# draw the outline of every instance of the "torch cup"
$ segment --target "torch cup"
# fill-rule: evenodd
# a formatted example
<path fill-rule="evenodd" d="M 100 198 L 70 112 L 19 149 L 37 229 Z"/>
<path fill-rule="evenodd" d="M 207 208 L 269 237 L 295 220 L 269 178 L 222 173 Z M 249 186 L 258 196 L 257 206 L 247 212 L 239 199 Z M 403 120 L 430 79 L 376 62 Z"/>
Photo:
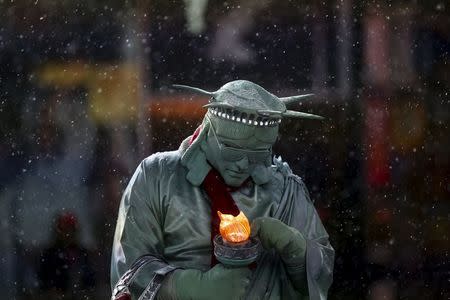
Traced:
<path fill-rule="evenodd" d="M 249 238 L 248 240 L 241 242 L 229 242 L 223 239 L 222 235 L 218 235 L 213 239 L 214 247 L 214 254 L 218 261 L 227 267 L 242 267 L 247 266 L 256 261 L 258 257 L 260 247 L 260 243 L 258 239 L 254 238 Z"/>

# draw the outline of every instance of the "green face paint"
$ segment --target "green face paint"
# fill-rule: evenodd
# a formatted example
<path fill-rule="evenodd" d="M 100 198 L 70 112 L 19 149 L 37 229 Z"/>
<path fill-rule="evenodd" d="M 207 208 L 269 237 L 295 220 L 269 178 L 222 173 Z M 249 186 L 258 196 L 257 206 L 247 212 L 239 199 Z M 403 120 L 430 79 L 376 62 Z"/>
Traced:
<path fill-rule="evenodd" d="M 238 124 L 225 121 L 212 120 L 206 116 L 207 120 L 211 124 L 205 144 L 202 148 L 206 155 L 207 159 L 210 163 L 221 175 L 228 186 L 239 186 L 248 178 L 253 174 L 255 169 L 260 171 L 267 168 L 270 164 L 272 146 L 276 139 L 277 135 L 277 129 L 269 133 L 266 131 L 264 135 L 258 128 Z M 239 136 L 239 128 L 232 128 L 235 130 L 219 130 L 224 126 L 230 129 L 230 126 L 241 127 L 243 135 Z"/>
<path fill-rule="evenodd" d="M 241 160 L 247 157 L 248 161 L 252 164 L 265 163 L 270 156 L 272 148 L 271 146 L 266 149 L 249 150 L 245 148 L 237 148 L 232 146 L 228 146 L 224 143 L 219 140 L 213 126 L 211 126 L 211 130 L 213 134 L 214 139 L 216 142 L 219 149 L 220 153 L 224 160 L 232 162 Z"/>

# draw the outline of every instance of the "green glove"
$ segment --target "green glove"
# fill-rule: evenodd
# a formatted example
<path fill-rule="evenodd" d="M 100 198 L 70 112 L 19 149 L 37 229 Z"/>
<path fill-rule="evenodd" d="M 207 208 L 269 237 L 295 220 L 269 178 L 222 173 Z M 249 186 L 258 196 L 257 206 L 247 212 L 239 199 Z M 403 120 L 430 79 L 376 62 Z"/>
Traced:
<path fill-rule="evenodd" d="M 251 232 L 253 237 L 257 236 L 260 240 L 264 248 L 268 250 L 273 249 L 279 254 L 285 265 L 289 276 L 295 288 L 300 291 L 306 291 L 307 289 L 305 265 L 306 245 L 306 241 L 302 234 L 298 230 L 283 223 L 280 220 L 268 217 L 263 217 L 255 219 L 252 223 Z"/>
<path fill-rule="evenodd" d="M 158 300 L 168 299 L 185 300 L 206 300 L 215 299 L 219 300 L 238 299 L 243 299 L 245 295 L 246 289 L 250 282 L 251 271 L 247 268 L 226 268 L 222 265 L 218 264 L 205 273 L 194 269 L 176 270 L 167 277 L 158 293 Z"/>

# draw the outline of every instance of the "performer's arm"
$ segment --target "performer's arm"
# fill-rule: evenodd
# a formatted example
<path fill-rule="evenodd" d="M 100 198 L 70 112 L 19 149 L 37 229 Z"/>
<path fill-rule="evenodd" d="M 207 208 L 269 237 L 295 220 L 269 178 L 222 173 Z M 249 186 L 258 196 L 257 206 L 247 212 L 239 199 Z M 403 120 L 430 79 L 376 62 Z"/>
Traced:
<path fill-rule="evenodd" d="M 279 220 L 267 217 L 255 219 L 252 225 L 252 234 L 259 236 L 264 247 L 268 249 L 275 249 L 283 261 L 287 273 L 294 288 L 303 295 L 308 295 L 309 299 L 325 299 L 332 280 L 334 257 L 334 251 L 329 242 L 327 233 L 323 225 L 311 200 L 304 184 L 297 176 L 293 175 L 288 180 L 293 180 L 291 195 L 290 210 L 289 214 L 293 226 L 289 226 Z"/>
<path fill-rule="evenodd" d="M 136 299 L 144 292 L 156 294 L 161 282 L 166 274 L 172 272 L 174 267 L 167 264 L 163 258 L 163 237 L 161 221 L 161 212 L 158 183 L 159 173 L 157 163 L 150 157 L 143 161 L 136 170 L 123 195 L 120 206 L 114 239 L 111 264 L 111 283 L 113 290 L 113 296 L 121 292 L 125 288 L 124 276 L 126 272 L 135 274 L 129 285 L 129 290 Z"/>
<path fill-rule="evenodd" d="M 262 244 L 265 249 L 274 249 L 279 254 L 285 265 L 288 274 L 295 289 L 303 294 L 307 294 L 307 283 L 305 267 L 306 263 L 305 259 L 306 255 L 306 240 L 298 230 L 285 224 L 279 220 L 268 217 L 262 217 L 254 220 L 252 224 L 252 235 L 258 236 Z"/>

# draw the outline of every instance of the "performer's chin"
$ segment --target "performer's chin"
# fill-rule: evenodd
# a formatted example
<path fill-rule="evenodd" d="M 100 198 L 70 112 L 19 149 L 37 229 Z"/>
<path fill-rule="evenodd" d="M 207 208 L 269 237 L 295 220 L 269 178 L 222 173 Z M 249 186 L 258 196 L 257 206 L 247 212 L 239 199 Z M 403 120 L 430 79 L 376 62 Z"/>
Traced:
<path fill-rule="evenodd" d="M 227 170 L 223 176 L 225 183 L 229 186 L 237 187 L 241 186 L 244 182 L 249 176 L 248 174 L 240 174 L 233 171 L 229 171 Z"/>

